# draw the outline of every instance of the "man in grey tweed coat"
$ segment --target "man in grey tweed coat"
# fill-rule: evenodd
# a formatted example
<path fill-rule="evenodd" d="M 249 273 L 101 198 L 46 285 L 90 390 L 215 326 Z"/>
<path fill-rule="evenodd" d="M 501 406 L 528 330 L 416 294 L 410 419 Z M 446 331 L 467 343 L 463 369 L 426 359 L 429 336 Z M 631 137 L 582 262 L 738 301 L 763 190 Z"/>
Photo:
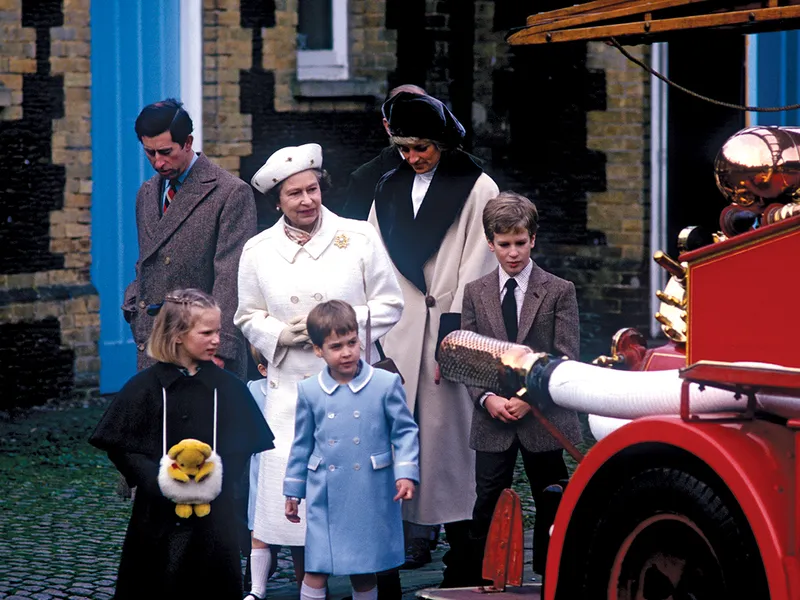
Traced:
<path fill-rule="evenodd" d="M 192 150 L 192 120 L 179 101 L 169 99 L 146 106 L 135 121 L 136 133 L 156 174 L 141 186 L 136 201 L 139 258 L 136 265 L 136 278 L 126 289 L 122 310 L 131 327 L 138 352 L 137 366 L 140 370 L 154 363 L 145 353 L 154 318 L 147 314 L 147 305 L 161 303 L 168 292 L 178 288 L 198 288 L 213 295 L 221 308 L 222 320 L 219 349 L 215 362 L 244 380 L 247 370 L 247 355 L 244 337 L 232 322 L 238 300 L 237 280 L 239 259 L 245 242 L 256 233 L 256 209 L 253 194 L 249 185 L 211 162 L 207 157 Z"/>
<path fill-rule="evenodd" d="M 538 213 L 534 204 L 524 197 L 512 192 L 503 192 L 488 202 L 483 211 L 483 226 L 491 250 L 497 258 L 499 268 L 466 285 L 462 307 L 461 327 L 480 334 L 525 345 L 537 351 L 577 359 L 579 352 L 579 314 L 574 284 L 542 270 L 531 258 L 538 227 Z M 552 436 L 530 412 L 527 402 L 516 397 L 505 398 L 484 390 L 469 388 L 475 404 L 470 435 L 470 447 L 476 451 L 476 500 L 470 532 L 473 544 L 473 567 L 478 574 L 491 519 L 502 489 L 511 487 L 517 455 L 521 454 L 537 511 L 534 538 L 533 571 L 543 574 L 550 523 L 541 518 L 547 512 L 545 488 L 568 477 L 561 443 Z M 553 406 L 544 414 L 574 444 L 581 440 L 581 431 L 576 413 Z"/>

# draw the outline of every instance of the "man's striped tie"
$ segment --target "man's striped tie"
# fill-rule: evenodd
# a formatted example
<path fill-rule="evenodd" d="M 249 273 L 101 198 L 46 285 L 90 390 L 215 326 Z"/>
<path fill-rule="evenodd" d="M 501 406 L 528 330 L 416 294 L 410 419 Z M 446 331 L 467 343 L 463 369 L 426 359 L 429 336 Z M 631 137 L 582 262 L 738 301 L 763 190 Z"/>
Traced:
<path fill-rule="evenodd" d="M 170 182 L 167 190 L 163 208 L 163 213 L 166 213 L 169 206 L 173 200 L 177 190 L 176 186 L 174 182 Z"/>

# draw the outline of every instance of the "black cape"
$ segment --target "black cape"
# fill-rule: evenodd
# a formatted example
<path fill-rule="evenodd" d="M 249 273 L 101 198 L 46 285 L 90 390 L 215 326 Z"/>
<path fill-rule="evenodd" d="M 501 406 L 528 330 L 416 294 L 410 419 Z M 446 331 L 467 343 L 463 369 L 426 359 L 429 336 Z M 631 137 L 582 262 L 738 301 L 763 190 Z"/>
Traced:
<path fill-rule="evenodd" d="M 252 454 L 273 448 L 274 437 L 246 386 L 233 375 L 207 361 L 194 377 L 184 375 L 173 365 L 159 363 L 135 375 L 115 397 L 90 439 L 91 444 L 107 452 L 112 461 L 136 492 L 132 514 L 123 547 L 116 588 L 116 599 L 159 597 L 186 597 L 196 599 L 240 600 L 242 592 L 241 569 L 233 497 L 234 484 L 241 478 Z M 194 515 L 185 520 L 176 516 L 174 503 L 161 495 L 156 479 L 162 453 L 162 386 L 167 392 L 167 448 L 185 438 L 196 438 L 211 445 L 213 441 L 213 392 L 216 387 L 218 395 L 218 425 L 216 450 L 223 463 L 223 482 L 221 494 L 212 502 L 210 515 L 200 518 Z"/>
<path fill-rule="evenodd" d="M 399 151 L 393 146 L 388 146 L 382 150 L 380 154 L 351 173 L 347 188 L 340 206 L 334 212 L 346 218 L 361 220 L 367 220 L 375 195 L 376 186 L 384 174 L 400 166 L 404 161 Z"/>

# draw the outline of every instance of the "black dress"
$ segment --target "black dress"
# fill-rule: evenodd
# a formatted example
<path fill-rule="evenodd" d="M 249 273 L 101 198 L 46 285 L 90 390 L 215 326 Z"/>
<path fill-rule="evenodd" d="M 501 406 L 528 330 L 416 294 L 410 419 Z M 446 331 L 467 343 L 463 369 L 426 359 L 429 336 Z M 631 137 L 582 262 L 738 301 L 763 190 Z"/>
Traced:
<path fill-rule="evenodd" d="M 115 397 L 90 439 L 91 444 L 107 452 L 109 457 L 131 486 L 137 487 L 131 518 L 123 546 L 115 596 L 118 600 L 163 597 L 226 600 L 240 600 L 242 592 L 241 569 L 234 511 L 233 487 L 244 471 L 252 454 L 273 448 L 273 435 L 246 386 L 234 376 L 210 362 L 204 362 L 195 376 L 187 376 L 175 365 L 159 363 L 135 375 Z M 211 504 L 210 516 L 181 519 L 175 513 L 175 504 L 161 494 L 157 481 L 159 464 L 162 454 L 163 387 L 167 393 L 167 448 L 186 438 L 194 438 L 213 445 L 214 388 L 218 395 L 217 438 L 216 452 L 221 458 L 223 469 L 222 492 Z"/>

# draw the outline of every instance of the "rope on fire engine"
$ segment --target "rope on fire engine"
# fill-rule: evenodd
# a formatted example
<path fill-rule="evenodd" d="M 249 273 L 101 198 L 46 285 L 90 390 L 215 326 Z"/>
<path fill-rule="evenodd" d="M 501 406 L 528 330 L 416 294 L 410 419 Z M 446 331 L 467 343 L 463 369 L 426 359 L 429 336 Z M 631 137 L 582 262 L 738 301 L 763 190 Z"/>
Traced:
<path fill-rule="evenodd" d="M 724 107 L 736 110 L 750 112 L 779 112 L 800 109 L 800 103 L 790 105 L 775 107 L 760 107 L 748 106 L 730 103 L 710 98 L 693 91 L 674 82 L 659 73 L 652 68 L 633 56 L 624 49 L 613 36 L 607 42 L 621 52 L 627 59 L 644 69 L 665 83 L 681 91 L 701 100 Z"/>

